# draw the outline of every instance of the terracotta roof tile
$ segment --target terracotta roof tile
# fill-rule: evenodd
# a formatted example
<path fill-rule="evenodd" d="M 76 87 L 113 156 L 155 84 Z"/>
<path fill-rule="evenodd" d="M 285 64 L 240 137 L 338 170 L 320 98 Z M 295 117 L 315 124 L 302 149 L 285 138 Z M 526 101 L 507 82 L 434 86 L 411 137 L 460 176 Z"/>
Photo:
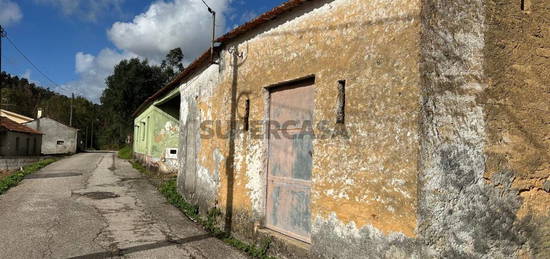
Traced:
<path fill-rule="evenodd" d="M 5 117 L 0 117 L 0 127 L 2 127 L 8 130 L 9 131 L 25 133 L 34 134 L 43 134 L 43 133 L 24 125 L 18 123 Z"/>

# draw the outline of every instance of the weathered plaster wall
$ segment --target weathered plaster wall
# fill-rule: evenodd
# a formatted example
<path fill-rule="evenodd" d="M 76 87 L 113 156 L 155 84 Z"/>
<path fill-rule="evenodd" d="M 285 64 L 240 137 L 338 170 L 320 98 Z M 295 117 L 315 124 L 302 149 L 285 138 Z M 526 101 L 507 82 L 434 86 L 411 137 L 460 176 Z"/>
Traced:
<path fill-rule="evenodd" d="M 177 173 L 178 169 L 178 162 L 177 158 L 170 158 L 167 154 L 167 149 L 175 148 L 179 149 L 179 124 L 178 119 L 171 116 L 154 105 L 152 105 L 138 116 L 134 121 L 134 125 L 140 127 L 134 127 L 134 151 L 138 160 L 150 167 L 165 173 Z"/>
<path fill-rule="evenodd" d="M 531 19 L 520 11 L 520 1 L 461 0 L 423 0 L 422 51 L 423 63 L 421 71 L 423 83 L 422 148 L 420 164 L 419 231 L 425 254 L 437 257 L 488 258 L 502 258 L 541 255 L 544 248 L 548 254 L 548 193 L 543 190 L 543 184 L 548 178 L 548 74 L 541 65 L 549 61 L 537 55 L 544 52 L 538 49 L 548 46 L 548 39 L 543 39 L 544 30 L 548 28 L 548 3 L 543 1 L 527 1 L 538 7 Z"/>
<path fill-rule="evenodd" d="M 181 128 L 182 163 L 178 182 L 181 191 L 205 211 L 215 207 L 221 209 L 227 229 L 242 237 L 254 239 L 265 220 L 267 141 L 261 137 L 265 132 L 263 125 L 251 125 L 252 131 L 242 132 L 245 100 L 250 100 L 250 122 L 266 120 L 268 97 L 266 86 L 315 74 L 315 121 L 327 120 L 330 129 L 346 134 L 314 140 L 312 194 L 312 242 L 310 249 L 314 256 L 353 258 L 465 257 L 469 258 L 548 257 L 549 154 L 548 119 L 549 10 L 547 1 L 538 0 L 524 1 L 529 10 L 519 11 L 519 1 L 465 0 L 376 1 L 324 0 L 306 5 L 225 45 L 221 55 L 221 66 L 211 66 L 182 87 Z M 338 80 L 346 80 L 346 124 L 344 128 L 335 125 Z M 206 131 L 200 124 L 209 120 L 219 120 L 218 124 L 206 125 L 217 134 L 214 138 L 199 136 Z"/>
<path fill-rule="evenodd" d="M 50 155 L 59 154 L 71 154 L 76 153 L 77 143 L 77 136 L 78 130 L 51 119 L 45 117 L 25 124 L 26 125 L 43 133 L 41 149 L 42 154 Z M 58 145 L 58 141 L 62 141 L 62 143 Z M 38 124 L 38 120 L 40 121 Z"/>
<path fill-rule="evenodd" d="M 331 130 L 335 129 L 338 80 L 347 80 L 346 133 L 349 138 L 339 137 L 314 140 L 312 202 L 313 251 L 330 257 L 363 255 L 368 256 L 390 256 L 407 254 L 415 236 L 416 222 L 417 165 L 419 150 L 418 124 L 420 107 L 419 45 L 420 35 L 420 1 L 365 1 L 338 0 L 334 1 L 316 1 L 272 22 L 268 27 L 259 28 L 225 47 L 221 55 L 221 81 L 218 88 L 207 97 L 199 97 L 197 102 L 200 112 L 184 106 L 183 96 L 189 94 L 188 103 L 192 103 L 197 91 L 182 87 L 182 123 L 186 118 L 184 114 L 221 120 L 221 133 L 228 133 L 229 128 L 242 128 L 245 99 L 250 99 L 250 122 L 266 119 L 266 86 L 315 74 L 315 123 L 326 119 Z M 264 134 L 262 126 L 259 131 L 239 132 L 232 138 L 201 139 L 199 150 L 195 149 L 197 168 L 203 168 L 213 181 L 204 183 L 215 188 L 217 193 L 216 202 L 225 215 L 230 214 L 232 230 L 246 237 L 253 237 L 256 226 L 261 225 L 265 214 L 266 156 L 266 141 L 253 134 Z M 236 119 L 240 122 L 233 125 L 226 120 Z M 179 186 L 187 186 L 187 177 Z M 181 170 L 189 170 L 189 163 Z M 191 151 L 187 143 L 188 156 Z"/>
<path fill-rule="evenodd" d="M 540 0 L 524 0 L 524 10 L 521 10 L 521 1 L 485 1 L 487 28 L 485 37 L 486 43 L 484 51 L 486 62 L 484 68 L 488 81 L 488 87 L 478 101 L 484 107 L 486 124 L 486 168 L 484 176 L 488 184 L 495 185 L 502 191 L 509 194 L 516 201 L 516 205 L 509 212 L 509 217 L 513 222 L 510 235 L 516 240 L 510 240 L 522 249 L 518 254 L 532 255 L 538 258 L 550 258 L 550 100 L 550 1 Z M 503 186 L 503 180 L 508 184 Z"/>
<path fill-rule="evenodd" d="M 217 65 L 211 65 L 199 72 L 180 86 L 181 103 L 180 108 L 180 127 L 181 131 L 179 138 L 181 152 L 179 159 L 180 172 L 178 176 L 178 187 L 188 200 L 199 205 L 203 214 L 207 210 L 216 206 L 217 202 L 217 193 L 220 183 L 220 173 L 221 163 L 225 160 L 220 150 L 215 148 L 217 142 L 224 142 L 225 140 L 212 137 L 214 136 L 201 138 L 201 123 L 206 121 L 218 119 L 223 120 L 209 108 L 215 105 L 220 105 L 218 100 L 211 98 L 218 87 L 219 69 Z"/>

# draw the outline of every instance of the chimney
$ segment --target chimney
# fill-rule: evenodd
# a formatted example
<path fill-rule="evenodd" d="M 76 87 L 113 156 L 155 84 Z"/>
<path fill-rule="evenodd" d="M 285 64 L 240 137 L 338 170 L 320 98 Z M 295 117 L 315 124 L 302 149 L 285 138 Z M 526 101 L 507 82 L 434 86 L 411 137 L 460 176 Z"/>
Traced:
<path fill-rule="evenodd" d="M 41 119 L 43 114 L 43 110 L 42 108 L 38 108 L 37 115 L 37 121 L 36 130 L 39 131 L 40 131 L 40 119 Z"/>

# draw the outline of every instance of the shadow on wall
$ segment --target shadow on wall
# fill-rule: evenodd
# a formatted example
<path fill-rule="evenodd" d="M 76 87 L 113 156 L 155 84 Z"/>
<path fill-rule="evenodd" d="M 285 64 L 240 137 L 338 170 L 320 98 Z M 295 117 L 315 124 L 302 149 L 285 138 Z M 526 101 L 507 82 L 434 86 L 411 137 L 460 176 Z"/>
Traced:
<path fill-rule="evenodd" d="M 238 104 L 237 100 L 238 74 L 240 65 L 241 67 L 246 61 L 246 57 L 239 62 L 239 58 L 242 58 L 242 53 L 240 53 L 238 46 L 235 46 L 229 51 L 232 56 L 232 81 L 231 90 L 230 113 L 230 132 L 228 156 L 226 160 L 227 193 L 227 199 L 225 221 L 225 225 L 224 229 L 227 233 L 231 233 L 232 229 L 234 189 L 235 172 L 234 167 L 235 145 L 235 136 L 237 128 L 237 108 Z"/>

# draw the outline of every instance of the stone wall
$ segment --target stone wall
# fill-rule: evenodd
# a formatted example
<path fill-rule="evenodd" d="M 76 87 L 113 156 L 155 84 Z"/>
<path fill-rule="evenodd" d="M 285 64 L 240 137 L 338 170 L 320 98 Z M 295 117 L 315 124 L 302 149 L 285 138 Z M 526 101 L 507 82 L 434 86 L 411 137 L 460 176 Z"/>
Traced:
<path fill-rule="evenodd" d="M 513 251 L 518 255 L 529 255 L 539 258 L 550 258 L 550 252 L 550 88 L 550 2 L 545 0 L 501 1 L 484 1 L 486 18 L 485 47 L 483 53 L 485 58 L 484 71 L 487 78 L 487 88 L 477 101 L 485 112 L 486 143 L 485 147 L 486 165 L 484 176 L 485 182 L 495 188 L 499 196 L 504 197 L 506 204 L 495 204 L 493 209 L 498 211 L 503 219 L 508 220 L 506 245 L 520 251 Z"/>
<path fill-rule="evenodd" d="M 17 170 L 21 168 L 37 162 L 42 159 L 39 157 L 0 157 L 0 171 L 6 171 Z"/>
<path fill-rule="evenodd" d="M 424 254 L 436 257 L 500 258 L 548 255 L 548 215 L 549 193 L 542 187 L 549 177 L 548 115 L 548 73 L 543 71 L 548 59 L 540 55 L 549 44 L 547 36 L 549 10 L 547 1 L 530 1 L 531 13 L 521 11 L 520 1 L 465 0 L 461 1 L 427 0 L 423 2 L 422 22 L 422 62 L 423 98 L 419 206 L 419 234 L 424 245 Z"/>

